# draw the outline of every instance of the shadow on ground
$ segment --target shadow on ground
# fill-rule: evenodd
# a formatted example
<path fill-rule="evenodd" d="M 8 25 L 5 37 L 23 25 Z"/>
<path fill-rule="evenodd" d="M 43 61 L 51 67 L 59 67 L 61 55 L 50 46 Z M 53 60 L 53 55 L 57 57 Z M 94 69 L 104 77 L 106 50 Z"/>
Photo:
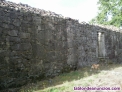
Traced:
<path fill-rule="evenodd" d="M 47 88 L 57 86 L 55 85 L 60 85 L 66 82 L 76 81 L 81 79 L 87 77 L 97 74 L 104 70 L 106 71 L 110 71 L 116 68 L 121 67 L 122 67 L 122 65 L 118 64 L 111 64 L 107 65 L 101 65 L 99 68 L 99 70 L 91 70 L 91 68 L 89 67 L 85 67 L 81 69 L 74 71 L 69 72 L 71 73 L 64 73 L 51 79 L 51 78 L 46 80 L 40 81 L 36 83 L 31 83 L 27 85 L 22 87 L 19 92 L 32 92 L 38 90 L 42 90 Z M 38 91 L 41 92 L 43 91 Z"/>

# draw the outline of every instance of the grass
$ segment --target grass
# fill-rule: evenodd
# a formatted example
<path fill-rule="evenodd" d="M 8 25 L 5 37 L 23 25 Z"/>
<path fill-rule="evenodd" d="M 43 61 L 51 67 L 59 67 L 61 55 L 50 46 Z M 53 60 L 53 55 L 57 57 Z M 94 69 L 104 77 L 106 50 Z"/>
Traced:
<path fill-rule="evenodd" d="M 90 68 L 86 68 L 76 71 L 72 71 L 69 73 L 64 73 L 60 75 L 55 77 L 55 78 L 47 80 L 39 81 L 41 82 L 30 84 L 32 85 L 28 85 L 24 87 L 21 87 L 23 88 L 19 91 L 22 92 L 73 92 L 73 88 L 77 86 L 77 87 L 80 86 L 84 87 L 93 86 L 93 84 L 97 85 L 97 82 L 101 80 L 104 75 L 105 78 L 106 73 L 104 72 L 99 72 L 104 69 L 106 68 L 104 67 L 98 72 L 90 71 Z M 108 69 L 110 70 L 114 68 L 119 67 L 119 65 L 112 65 L 108 67 L 107 66 L 106 70 Z M 103 83 L 105 83 L 105 81 L 100 82 Z M 100 78 L 99 80 L 100 76 L 102 76 L 101 79 Z M 98 80 L 98 81 L 95 80 L 99 79 Z"/>

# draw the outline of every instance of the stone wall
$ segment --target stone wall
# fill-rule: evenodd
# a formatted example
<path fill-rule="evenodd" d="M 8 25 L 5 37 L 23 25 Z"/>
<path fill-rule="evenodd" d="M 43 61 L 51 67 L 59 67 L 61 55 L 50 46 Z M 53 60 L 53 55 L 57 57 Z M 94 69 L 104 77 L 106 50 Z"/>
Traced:
<path fill-rule="evenodd" d="M 122 61 L 121 56 L 121 48 L 122 44 L 121 43 L 122 39 L 121 37 L 122 35 L 121 30 L 117 29 L 116 27 L 110 26 L 95 25 L 91 25 L 84 23 L 78 23 L 78 21 L 72 20 L 68 21 L 67 22 L 67 33 L 68 51 L 68 58 L 67 63 L 69 64 L 76 65 L 78 69 L 79 68 L 86 66 L 91 66 L 91 64 L 100 62 L 101 59 L 104 59 L 105 62 L 105 59 L 107 63 L 107 61 L 111 61 L 115 63 L 120 62 Z M 100 39 L 99 37 L 99 33 L 103 34 L 104 36 L 104 37 Z M 102 53 L 105 55 L 100 56 L 100 53 Z M 100 45 L 104 45 L 103 47 L 102 49 Z M 98 44 L 101 43 L 103 44 Z"/>
<path fill-rule="evenodd" d="M 66 30 L 66 20 L 64 19 L 60 16 L 52 12 L 48 12 L 30 7 L 27 5 L 20 4 L 16 4 L 11 2 L 4 1 L 0 1 L 0 61 L 0 89 L 1 89 L 9 87 L 17 87 L 23 85 L 27 83 L 27 81 L 36 80 L 36 79 L 40 80 L 46 77 L 52 77 L 58 75 L 63 72 L 65 71 L 69 71 L 69 67 L 66 63 L 67 59 L 67 34 L 65 30 Z"/>
<path fill-rule="evenodd" d="M 55 12 L 46 11 L 39 9 L 33 8 L 27 5 L 21 4 L 16 4 L 8 1 L 0 0 L 0 90 L 3 89 L 22 86 L 23 85 L 34 80 L 40 80 L 47 77 L 51 77 L 59 75 L 61 73 L 69 71 L 73 69 L 85 67 L 83 66 L 89 66 L 93 63 L 99 62 L 99 58 L 102 58 L 112 60 L 113 62 L 117 61 L 121 62 L 122 53 L 122 35 L 119 29 L 118 29 L 111 27 L 99 26 L 95 25 L 91 25 L 84 23 L 80 23 L 76 20 L 69 18 L 64 18 L 63 16 L 53 13 Z M 99 41 L 99 37 L 98 36 L 99 32 L 103 34 L 104 34 L 104 40 Z M 105 57 L 100 57 L 98 53 L 105 53 Z M 100 50 L 100 46 L 105 47 L 104 51 Z M 99 45 L 102 43 L 104 45 Z"/>

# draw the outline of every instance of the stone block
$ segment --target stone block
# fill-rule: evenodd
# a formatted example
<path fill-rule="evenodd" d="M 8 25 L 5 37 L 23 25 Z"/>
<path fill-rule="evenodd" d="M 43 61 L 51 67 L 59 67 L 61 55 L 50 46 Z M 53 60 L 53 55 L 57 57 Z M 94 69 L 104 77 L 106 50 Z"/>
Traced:
<path fill-rule="evenodd" d="M 19 37 L 22 38 L 30 38 L 30 33 L 26 33 L 22 32 L 20 34 L 19 32 Z"/>
<path fill-rule="evenodd" d="M 76 64 L 76 58 L 74 54 L 70 54 L 72 55 L 68 55 L 67 58 L 67 62 L 70 66 L 70 64 L 73 65 L 71 64 Z"/>
<path fill-rule="evenodd" d="M 22 50 L 20 51 L 31 50 L 32 48 L 32 47 L 30 43 L 23 43 L 19 44 L 16 44 L 10 47 L 12 50 Z"/>
<path fill-rule="evenodd" d="M 32 45 L 33 54 L 36 58 L 41 59 L 45 59 L 47 57 L 45 56 L 46 54 L 44 46 L 39 45 L 35 44 L 37 45 Z"/>
<path fill-rule="evenodd" d="M 40 31 L 37 35 L 37 39 L 41 40 L 44 39 L 42 40 L 46 39 L 45 35 L 45 31 Z"/>
<path fill-rule="evenodd" d="M 23 52 L 23 50 L 31 50 L 32 48 L 31 44 L 29 43 L 22 43 L 20 44 L 20 48 Z"/>
<path fill-rule="evenodd" d="M 50 62 L 61 61 L 61 54 L 57 52 L 53 51 L 51 51 L 47 53 L 47 58 Z M 57 58 L 57 56 L 58 56 L 58 57 Z"/>
<path fill-rule="evenodd" d="M 18 37 L 10 37 L 12 36 L 8 37 L 9 41 L 12 42 L 20 42 L 20 38 Z"/>
<path fill-rule="evenodd" d="M 4 59 L 7 53 L 7 51 L 5 50 L 0 50 L 0 63 L 5 63 L 5 59 Z"/>
<path fill-rule="evenodd" d="M 38 25 L 37 30 L 41 30 L 41 26 L 39 26 Z"/>
<path fill-rule="evenodd" d="M 12 46 L 9 48 L 12 50 L 20 50 L 20 44 L 16 44 Z"/>
<path fill-rule="evenodd" d="M 0 23 L 1 26 L 7 29 L 9 28 L 9 25 L 6 23 Z"/>
<path fill-rule="evenodd" d="M 19 27 L 21 23 L 20 22 L 20 21 L 16 19 L 13 23 L 15 27 L 16 26 Z"/>
<path fill-rule="evenodd" d="M 10 30 L 12 31 L 8 31 L 8 35 L 11 36 L 18 36 L 18 31 L 16 30 Z"/>
<path fill-rule="evenodd" d="M 74 44 L 73 46 L 73 41 L 69 41 L 67 42 L 68 48 L 73 48 Z"/>

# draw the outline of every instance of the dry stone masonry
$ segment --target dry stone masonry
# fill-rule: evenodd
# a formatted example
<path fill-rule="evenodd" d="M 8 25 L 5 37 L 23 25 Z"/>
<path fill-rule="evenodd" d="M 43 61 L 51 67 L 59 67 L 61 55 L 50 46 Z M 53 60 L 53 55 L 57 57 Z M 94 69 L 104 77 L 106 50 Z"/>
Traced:
<path fill-rule="evenodd" d="M 101 58 L 106 60 L 110 60 L 113 62 L 122 62 L 122 34 L 121 30 L 114 27 L 100 26 L 96 25 L 92 25 L 85 23 L 80 23 L 76 20 L 70 18 L 66 18 L 61 15 L 52 12 L 34 8 L 24 4 L 18 4 L 8 1 L 0 0 L 0 90 L 8 88 L 18 87 L 23 85 L 34 80 L 42 80 L 40 79 L 56 76 L 61 73 L 76 69 L 81 68 L 85 66 L 89 66 L 95 62 L 99 62 Z"/>

